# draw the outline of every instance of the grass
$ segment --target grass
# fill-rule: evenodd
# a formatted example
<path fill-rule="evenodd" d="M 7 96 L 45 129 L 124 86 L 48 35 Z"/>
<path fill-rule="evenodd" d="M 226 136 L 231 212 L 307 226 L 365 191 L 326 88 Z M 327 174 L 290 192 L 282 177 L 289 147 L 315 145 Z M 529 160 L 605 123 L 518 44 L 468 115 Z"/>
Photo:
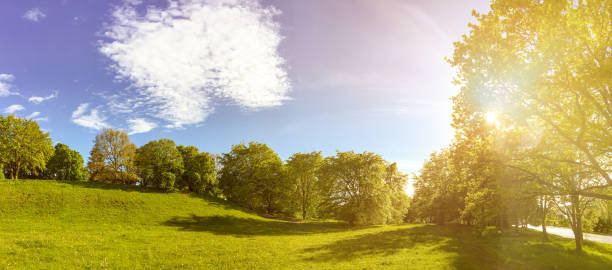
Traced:
<path fill-rule="evenodd" d="M 70 269 L 74 268 L 97 269 L 175 269 L 389 269 L 609 269 L 612 264 L 612 245 L 586 242 L 584 254 L 574 254 L 572 240 L 555 237 L 549 242 L 542 242 L 538 232 L 502 233 L 492 229 L 481 230 L 459 226 L 413 225 L 352 227 L 337 222 L 315 222 L 295 223 L 263 218 L 219 200 L 185 194 L 169 194 L 150 192 L 141 192 L 138 188 L 94 183 L 66 183 L 33 180 L 29 181 L 0 181 L 0 268 L 13 269 Z"/>

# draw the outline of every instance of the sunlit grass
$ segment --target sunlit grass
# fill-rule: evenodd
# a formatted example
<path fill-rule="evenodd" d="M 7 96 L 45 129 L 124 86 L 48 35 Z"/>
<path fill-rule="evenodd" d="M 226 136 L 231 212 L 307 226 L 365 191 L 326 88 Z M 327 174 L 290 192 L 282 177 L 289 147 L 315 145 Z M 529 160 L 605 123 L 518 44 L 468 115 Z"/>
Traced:
<path fill-rule="evenodd" d="M 138 269 L 142 268 L 167 269 L 173 268 L 204 269 L 453 269 L 605 269 L 612 265 L 612 246 L 587 242 L 584 255 L 573 254 L 573 240 L 554 237 L 551 242 L 542 242 L 538 232 L 502 233 L 492 229 L 480 230 L 466 227 L 423 225 L 352 227 L 333 222 L 316 222 L 296 223 L 267 219 L 246 212 L 222 201 L 185 194 L 170 194 L 140 191 L 131 187 L 90 183 L 69 184 L 52 181 L 26 181 L 22 182 L 0 181 L 0 268 L 17 269 L 58 269 L 81 268 Z"/>

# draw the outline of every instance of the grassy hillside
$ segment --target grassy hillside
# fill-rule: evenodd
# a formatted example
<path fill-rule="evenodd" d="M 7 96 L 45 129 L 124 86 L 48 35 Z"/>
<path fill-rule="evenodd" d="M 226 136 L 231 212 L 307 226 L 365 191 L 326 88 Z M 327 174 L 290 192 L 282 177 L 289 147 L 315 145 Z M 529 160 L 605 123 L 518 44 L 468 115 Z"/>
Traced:
<path fill-rule="evenodd" d="M 350 228 L 340 223 L 294 223 L 267 219 L 245 212 L 222 201 L 182 194 L 146 193 L 132 187 L 91 183 L 68 184 L 51 181 L 0 181 L 0 268 L 13 269 L 64 269 L 68 268 L 119 269 L 161 268 L 214 269 L 440 269 L 491 269 L 495 268 L 510 269 L 608 269 L 612 263 L 612 246 L 587 242 L 584 255 L 574 255 L 572 240 L 556 238 L 551 242 L 541 242 L 539 233 L 527 231 L 517 236 L 502 234 L 494 230 L 481 231 L 465 227 L 421 225 L 382 226 Z"/>

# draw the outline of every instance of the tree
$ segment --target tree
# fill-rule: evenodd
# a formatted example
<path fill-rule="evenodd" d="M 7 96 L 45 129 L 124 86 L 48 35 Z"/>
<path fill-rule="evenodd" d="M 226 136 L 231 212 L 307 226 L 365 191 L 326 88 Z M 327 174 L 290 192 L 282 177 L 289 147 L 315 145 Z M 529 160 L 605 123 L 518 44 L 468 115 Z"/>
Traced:
<path fill-rule="evenodd" d="M 315 213 L 317 204 L 320 199 L 320 195 L 317 189 L 318 183 L 318 171 L 323 162 L 321 152 L 312 152 L 310 153 L 296 153 L 291 156 L 287 162 L 288 174 L 292 181 L 292 183 L 295 187 L 295 196 L 292 196 L 296 202 L 301 213 L 302 220 L 313 216 Z"/>
<path fill-rule="evenodd" d="M 390 201 L 391 199 L 390 211 L 390 215 L 389 215 L 386 223 L 400 223 L 404 221 L 408 212 L 410 205 L 410 199 L 406 193 L 405 188 L 408 183 L 408 176 L 399 172 L 396 162 L 388 165 L 386 169 L 386 173 L 384 181 L 389 193 Z"/>
<path fill-rule="evenodd" d="M 60 180 L 86 180 L 86 175 L 87 173 L 83 165 L 84 161 L 80 153 L 71 149 L 66 145 L 59 143 L 56 144 L 54 153 L 47 163 L 46 167 L 45 176 L 51 179 Z"/>
<path fill-rule="evenodd" d="M 415 189 L 412 206 L 415 216 L 425 222 L 434 222 L 439 224 L 443 224 L 447 222 L 460 222 L 461 213 L 465 207 L 465 197 L 466 195 L 465 186 L 457 182 L 460 180 L 454 167 L 450 149 L 447 148 L 431 154 L 429 159 L 425 162 L 419 174 L 415 176 L 414 185 Z"/>
<path fill-rule="evenodd" d="M 111 129 L 104 129 L 101 133 L 96 136 L 92 150 L 91 150 L 87 168 L 90 174 L 90 180 L 95 181 L 119 183 L 129 184 L 133 184 L 137 182 L 138 178 L 135 172 L 134 162 L 136 151 L 136 146 L 130 141 L 127 133 L 123 131 Z"/>
<path fill-rule="evenodd" d="M 231 152 L 224 154 L 220 160 L 222 168 L 219 173 L 219 185 L 223 191 L 223 195 L 229 200 L 247 208 L 263 212 L 267 214 L 278 214 L 286 213 L 289 207 L 289 196 L 292 192 L 286 174 L 283 162 L 277 154 L 265 144 L 252 142 L 247 145 L 243 143 L 232 146 Z"/>
<path fill-rule="evenodd" d="M 320 170 L 320 179 L 319 183 L 324 199 L 319 209 L 323 215 L 343 220 L 351 224 L 383 224 L 387 222 L 390 215 L 391 203 L 388 190 L 385 184 L 386 166 L 384 159 L 380 156 L 370 152 L 356 153 L 352 152 L 337 152 L 336 156 L 326 158 Z"/>
<path fill-rule="evenodd" d="M 183 171 L 183 161 L 181 155 L 173 140 L 167 139 L 161 139 L 156 141 L 151 141 L 136 150 L 136 156 L 135 163 L 139 175 L 142 180 L 142 187 L 152 187 L 168 191 L 173 191 L 175 187 L 176 177 L 182 175 Z"/>
<path fill-rule="evenodd" d="M 9 172 L 11 179 L 19 179 L 19 172 L 23 170 L 32 172 L 36 174 L 43 171 L 48 160 L 51 156 L 53 152 L 53 145 L 48 133 L 41 131 L 36 121 L 9 115 L 5 117 L 0 115 L 0 164 L 3 164 Z"/>
<path fill-rule="evenodd" d="M 179 186 L 182 188 L 186 188 L 192 192 L 203 194 L 216 195 L 218 192 L 218 182 L 216 174 L 216 164 L 215 160 L 211 154 L 204 152 L 200 153 L 198 148 L 194 146 L 181 146 L 176 147 L 182 156 L 184 171 L 180 177 Z"/>
<path fill-rule="evenodd" d="M 571 151 L 579 153 L 578 159 L 558 159 L 554 151 L 543 153 L 533 153 L 532 157 L 558 162 L 564 166 L 579 166 L 584 170 L 591 170 L 596 173 L 596 177 L 604 180 L 600 186 L 578 191 L 580 195 L 612 200 L 612 176 L 609 172 L 612 168 L 612 97 L 610 90 L 612 60 L 610 46 L 612 31 L 612 2 L 603 0 L 567 1 L 521 1 L 500 0 L 494 1 L 488 14 L 474 14 L 478 22 L 470 26 L 472 31 L 456 44 L 453 58 L 449 62 L 458 69 L 456 81 L 461 87 L 460 97 L 466 110 L 466 117 L 494 112 L 507 122 L 506 127 L 521 128 L 535 136 L 548 135 L 561 144 L 571 147 Z"/>

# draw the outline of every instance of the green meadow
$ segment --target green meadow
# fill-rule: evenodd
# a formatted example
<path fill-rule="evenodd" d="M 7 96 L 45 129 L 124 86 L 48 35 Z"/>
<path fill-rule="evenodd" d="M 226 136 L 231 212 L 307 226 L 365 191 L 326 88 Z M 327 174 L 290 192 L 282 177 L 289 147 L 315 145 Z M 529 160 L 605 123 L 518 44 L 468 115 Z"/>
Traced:
<path fill-rule="evenodd" d="M 356 227 L 333 221 L 305 222 L 267 219 L 220 200 L 191 194 L 148 192 L 134 186 L 82 182 L 70 183 L 42 180 L 0 181 L 0 269 L 66 269 L 73 268 L 98 269 L 376 269 L 609 269 L 612 264 L 612 245 L 586 242 L 583 255 L 574 253 L 574 240 L 553 237 L 547 242 L 541 241 L 541 234 L 533 231 L 507 232 L 463 226 L 397 225 Z"/>

